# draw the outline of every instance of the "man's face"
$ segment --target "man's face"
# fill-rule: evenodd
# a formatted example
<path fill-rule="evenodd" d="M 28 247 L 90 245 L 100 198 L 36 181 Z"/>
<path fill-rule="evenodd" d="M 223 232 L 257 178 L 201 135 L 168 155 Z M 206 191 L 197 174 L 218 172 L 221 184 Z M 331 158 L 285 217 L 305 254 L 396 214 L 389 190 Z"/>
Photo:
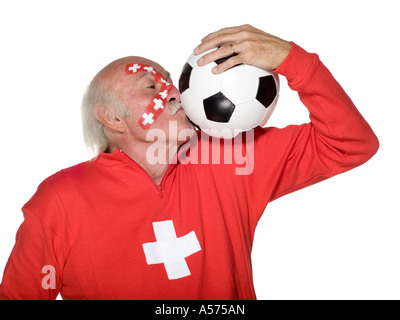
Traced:
<path fill-rule="evenodd" d="M 151 125 L 149 129 L 145 130 L 139 124 L 140 119 L 153 99 L 158 96 L 163 85 L 158 82 L 151 72 L 146 71 L 142 71 L 132 74 L 127 74 L 120 68 L 118 75 L 119 78 L 117 87 L 116 87 L 123 101 L 131 113 L 131 115 L 123 120 L 131 134 L 137 139 L 144 141 L 149 130 L 158 129 L 163 131 L 167 141 L 177 138 L 170 136 L 171 129 L 177 131 L 177 135 L 184 130 L 194 132 L 192 124 L 188 120 L 185 113 L 182 108 L 172 111 L 171 108 L 176 102 L 180 103 L 180 94 L 176 87 L 172 86 L 166 99 L 164 110 L 160 113 L 158 117 Z M 140 58 L 135 61 L 130 61 L 130 63 L 135 63 L 148 65 L 161 74 L 163 78 L 172 85 L 172 80 L 166 70 L 159 65 L 152 61 Z M 189 137 L 183 141 L 178 141 L 178 145 L 183 144 Z"/>

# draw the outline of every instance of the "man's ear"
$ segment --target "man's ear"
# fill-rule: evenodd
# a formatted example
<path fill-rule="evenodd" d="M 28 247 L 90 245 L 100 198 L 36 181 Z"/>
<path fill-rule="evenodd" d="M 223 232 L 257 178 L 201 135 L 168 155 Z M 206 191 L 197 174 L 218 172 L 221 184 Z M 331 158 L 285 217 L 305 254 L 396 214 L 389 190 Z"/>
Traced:
<path fill-rule="evenodd" d="M 95 116 L 99 122 L 109 129 L 116 131 L 119 133 L 122 133 L 126 131 L 125 125 L 123 121 L 121 121 L 121 117 L 117 115 L 116 114 L 114 110 L 111 106 L 100 103 L 97 103 L 94 109 L 94 112 Z"/>

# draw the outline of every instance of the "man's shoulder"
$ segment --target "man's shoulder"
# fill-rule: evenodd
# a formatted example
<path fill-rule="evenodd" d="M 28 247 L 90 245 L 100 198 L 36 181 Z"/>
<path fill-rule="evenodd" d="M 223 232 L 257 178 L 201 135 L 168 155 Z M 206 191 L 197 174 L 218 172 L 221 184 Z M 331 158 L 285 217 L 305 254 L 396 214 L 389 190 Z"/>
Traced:
<path fill-rule="evenodd" d="M 56 172 L 49 176 L 45 179 L 39 184 L 38 191 L 44 191 L 48 192 L 49 189 L 56 190 L 60 191 L 66 189 L 69 185 L 74 184 L 74 181 L 82 178 L 85 174 L 91 165 L 91 161 L 85 161 L 60 170 Z"/>
<path fill-rule="evenodd" d="M 79 179 L 79 177 L 83 175 L 86 167 L 88 166 L 89 162 L 83 162 L 63 169 L 49 176 L 40 183 L 35 193 L 31 198 L 23 207 L 26 208 L 38 211 L 42 208 L 53 207 L 60 204 L 60 200 L 73 195 L 75 180 Z"/>
<path fill-rule="evenodd" d="M 73 177 L 78 177 L 84 173 L 87 170 L 91 163 L 90 161 L 85 161 L 65 168 L 51 175 L 43 181 L 54 184 L 55 183 L 63 182 L 65 179 Z"/>

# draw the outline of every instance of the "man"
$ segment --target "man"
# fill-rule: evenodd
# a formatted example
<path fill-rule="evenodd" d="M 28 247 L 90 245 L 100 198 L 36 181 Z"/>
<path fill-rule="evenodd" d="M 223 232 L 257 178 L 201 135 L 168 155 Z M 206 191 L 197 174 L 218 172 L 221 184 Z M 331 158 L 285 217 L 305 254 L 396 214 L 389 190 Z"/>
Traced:
<path fill-rule="evenodd" d="M 5 269 L 0 291 L 1 299 L 54 299 L 60 291 L 63 299 L 255 299 L 251 263 L 251 248 L 256 225 L 268 203 L 279 197 L 360 165 L 374 155 L 378 148 L 378 140 L 349 98 L 316 55 L 308 53 L 296 45 L 247 25 L 220 30 L 207 36 L 195 50 L 196 55 L 214 47 L 221 47 L 197 61 L 201 65 L 237 53 L 212 71 L 218 74 L 238 63 L 246 63 L 274 71 L 286 77 L 291 88 L 297 91 L 310 113 L 311 123 L 283 128 L 259 128 L 254 131 L 254 171 L 247 175 L 236 175 L 234 164 L 193 163 L 184 161 L 188 154 L 202 149 L 207 139 L 202 137 L 185 144 L 194 130 L 179 107 L 180 98 L 165 69 L 150 60 L 134 57 L 120 59 L 107 66 L 93 79 L 83 103 L 83 113 L 86 140 L 100 151 L 95 159 L 61 171 L 45 180 L 23 210 L 25 219 L 18 232 L 15 246 Z M 160 136 L 165 142 L 165 163 L 149 161 L 148 151 L 155 142 L 146 138 L 147 127 L 165 133 Z M 172 122 L 180 136 L 180 141 L 169 136 Z"/>

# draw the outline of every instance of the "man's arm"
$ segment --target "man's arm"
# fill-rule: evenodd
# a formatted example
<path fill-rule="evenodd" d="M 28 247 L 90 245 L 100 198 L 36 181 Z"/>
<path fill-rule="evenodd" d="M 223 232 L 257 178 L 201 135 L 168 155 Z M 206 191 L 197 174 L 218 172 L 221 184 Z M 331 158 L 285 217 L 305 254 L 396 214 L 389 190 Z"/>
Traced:
<path fill-rule="evenodd" d="M 253 174 L 248 177 L 247 191 L 256 215 L 259 218 L 268 202 L 286 194 L 305 187 L 356 167 L 370 159 L 378 149 L 379 143 L 374 133 L 343 89 L 315 54 L 308 53 L 294 43 L 288 47 L 287 42 L 249 26 L 245 26 L 223 29 L 204 38 L 202 44 L 196 49 L 196 53 L 220 46 L 218 50 L 206 55 L 200 65 L 233 53 L 230 44 L 233 44 L 237 55 L 227 60 L 216 72 L 221 72 L 238 63 L 252 64 L 259 67 L 270 69 L 286 77 L 290 88 L 298 92 L 300 99 L 309 111 L 311 122 L 300 126 L 289 126 L 283 129 L 267 128 L 255 131 L 255 168 Z"/>
<path fill-rule="evenodd" d="M 0 287 L 0 300 L 52 300 L 56 298 L 62 287 L 62 273 L 67 255 L 65 248 L 65 241 L 62 240 L 63 235 L 60 216 L 63 209 L 61 204 L 46 183 L 42 183 L 34 197 L 23 207 L 24 220 L 19 229 L 16 236 L 16 242 L 6 265 Z"/>

